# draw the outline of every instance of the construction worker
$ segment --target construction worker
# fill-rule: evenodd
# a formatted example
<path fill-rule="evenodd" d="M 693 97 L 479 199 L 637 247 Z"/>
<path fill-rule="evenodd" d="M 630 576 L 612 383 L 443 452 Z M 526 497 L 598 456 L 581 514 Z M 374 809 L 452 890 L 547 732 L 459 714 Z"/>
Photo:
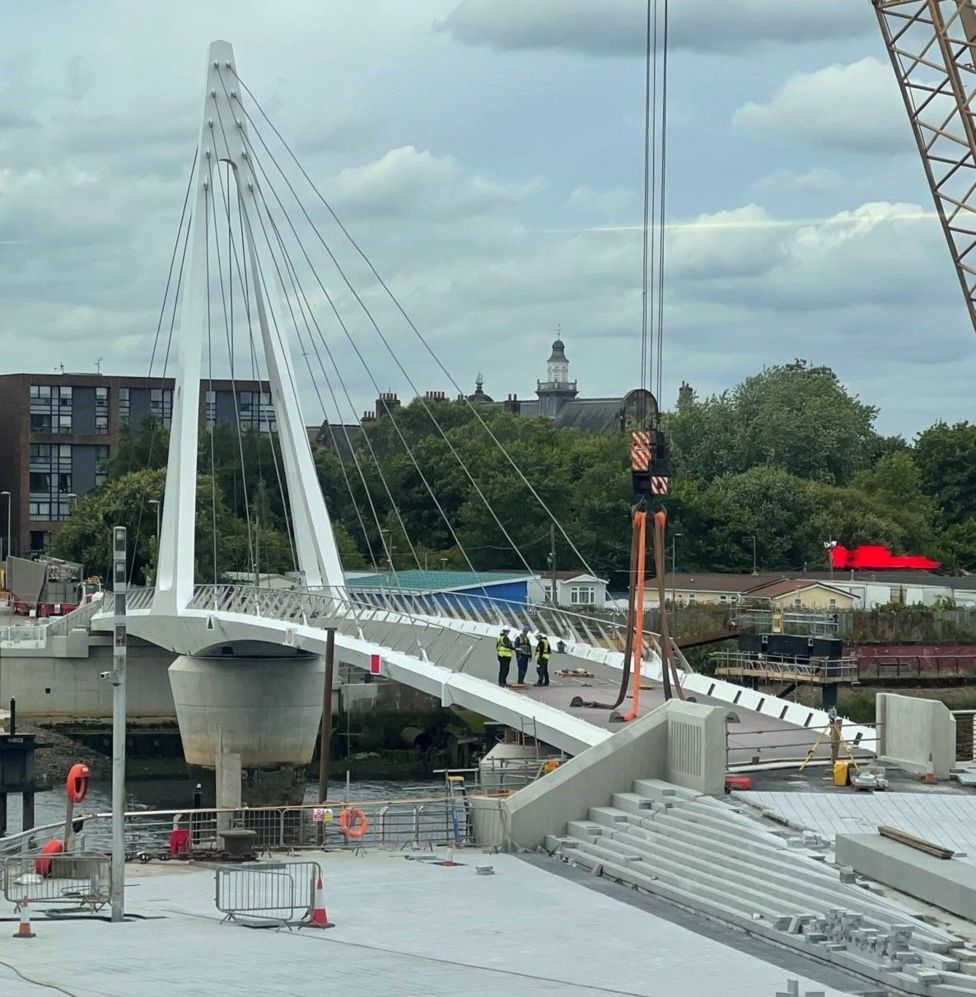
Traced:
<path fill-rule="evenodd" d="M 507 687 L 508 683 L 507 681 L 513 653 L 513 646 L 509 636 L 509 628 L 503 627 L 496 641 L 496 652 L 499 666 L 498 685 L 502 687 Z"/>
<path fill-rule="evenodd" d="M 548 639 L 542 632 L 536 634 L 537 641 L 536 646 L 536 657 L 538 680 L 535 686 L 549 686 L 550 682 L 548 670 L 548 666 L 551 653 L 551 648 Z"/>
<path fill-rule="evenodd" d="M 530 659 L 532 655 L 532 649 L 531 642 L 529 638 L 529 627 L 525 625 L 515 639 L 514 645 L 517 667 L 517 681 L 519 685 L 524 684 L 527 670 Z"/>

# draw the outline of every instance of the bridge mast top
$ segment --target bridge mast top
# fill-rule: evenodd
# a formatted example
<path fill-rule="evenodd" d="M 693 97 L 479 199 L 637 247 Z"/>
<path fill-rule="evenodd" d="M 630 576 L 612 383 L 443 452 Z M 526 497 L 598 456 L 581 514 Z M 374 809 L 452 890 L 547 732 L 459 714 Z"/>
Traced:
<path fill-rule="evenodd" d="M 344 578 L 328 512 L 320 487 L 301 408 L 298 386 L 290 354 L 285 317 L 289 312 L 280 281 L 283 270 L 271 234 L 277 231 L 263 198 L 241 101 L 235 57 L 231 43 L 219 39 L 208 46 L 205 99 L 192 190 L 193 205 L 185 290 L 180 319 L 180 357 L 175 388 L 154 608 L 181 611 L 191 601 L 194 586 L 197 465 L 200 412 L 201 353 L 212 323 L 210 239 L 216 239 L 220 214 L 226 214 L 226 228 L 238 217 L 242 236 L 241 261 L 225 259 L 228 268 L 238 267 L 240 279 L 249 281 L 250 316 L 258 321 L 272 398 L 297 563 L 308 587 L 344 589 Z M 225 200 L 214 189 L 222 162 L 228 164 Z M 285 306 L 276 309 L 273 298 L 281 300 Z"/>

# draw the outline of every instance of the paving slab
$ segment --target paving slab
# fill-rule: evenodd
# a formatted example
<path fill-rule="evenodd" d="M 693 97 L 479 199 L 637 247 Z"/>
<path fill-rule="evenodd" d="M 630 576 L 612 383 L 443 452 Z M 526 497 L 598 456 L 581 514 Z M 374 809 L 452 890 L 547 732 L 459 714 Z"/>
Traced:
<path fill-rule="evenodd" d="M 214 903 L 213 870 L 162 866 L 131 869 L 127 909 L 150 918 L 118 925 L 101 922 L 67 923 L 34 918 L 35 940 L 13 941 L 14 922 L 0 922 L 0 950 L 0 992 L 6 997 L 37 997 L 53 986 L 74 997 L 122 997 L 178 993 L 183 997 L 249 993 L 288 997 L 307 992 L 347 989 L 365 997 L 388 995 L 494 997 L 498 994 L 595 997 L 599 994 L 693 996 L 720 991 L 727 997 L 758 997 L 784 988 L 783 968 L 509 856 L 463 851 L 458 857 L 463 864 L 450 868 L 405 858 L 404 853 L 330 854 L 318 856 L 326 875 L 326 907 L 337 927 L 327 932 L 254 930 L 220 922 Z M 492 864 L 495 875 L 477 875 L 476 865 Z M 802 988 L 824 989 L 805 979 Z"/>
<path fill-rule="evenodd" d="M 838 833 L 873 833 L 882 825 L 891 826 L 956 851 L 960 860 L 976 864 L 976 795 L 934 791 L 858 793 L 846 788 L 836 788 L 834 792 L 738 791 L 733 794 L 736 798 L 772 812 L 797 826 L 814 831 L 832 843 Z"/>

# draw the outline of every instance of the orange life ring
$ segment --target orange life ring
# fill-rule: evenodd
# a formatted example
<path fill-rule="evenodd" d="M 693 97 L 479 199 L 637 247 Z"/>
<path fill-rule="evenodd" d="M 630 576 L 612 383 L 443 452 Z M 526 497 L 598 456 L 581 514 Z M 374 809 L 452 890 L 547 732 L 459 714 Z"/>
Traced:
<path fill-rule="evenodd" d="M 76 763 L 69 771 L 66 782 L 66 792 L 68 799 L 75 803 L 79 803 L 84 800 L 89 787 L 90 777 L 89 767 L 82 763 Z"/>
<path fill-rule="evenodd" d="M 341 833 L 350 839 L 360 839 L 365 835 L 369 827 L 368 821 L 364 812 L 358 808 L 347 808 L 342 811 L 338 819 L 338 825 Z"/>
<path fill-rule="evenodd" d="M 51 839 L 44 845 L 35 861 L 35 870 L 36 874 L 43 877 L 47 877 L 51 875 L 54 855 L 61 854 L 64 850 L 64 844 L 62 840 L 58 839 Z"/>

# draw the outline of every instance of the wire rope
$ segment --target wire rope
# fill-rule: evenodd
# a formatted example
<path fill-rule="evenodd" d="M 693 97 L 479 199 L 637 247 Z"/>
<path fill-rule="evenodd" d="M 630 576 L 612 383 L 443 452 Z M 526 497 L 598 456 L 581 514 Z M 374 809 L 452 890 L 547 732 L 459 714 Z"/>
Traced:
<path fill-rule="evenodd" d="M 531 567 L 493 508 L 465 462 L 421 395 L 417 386 L 405 368 L 359 293 L 352 284 L 333 252 L 316 228 L 299 202 L 305 215 L 350 292 L 358 303 L 399 369 L 414 391 L 420 404 L 443 439 L 457 463 L 461 467 L 480 500 L 494 520 L 499 529 L 527 570 L 531 572 Z M 266 182 L 274 195 L 323 293 L 331 299 L 309 258 L 286 209 L 246 134 L 244 139 L 251 151 L 251 159 L 258 163 Z M 397 429 L 402 442 L 438 509 L 442 509 L 430 485 L 415 459 L 407 441 Z M 248 116 L 258 138 L 280 172 L 285 176 L 253 120 Z M 451 523 L 444 514 L 445 521 L 472 572 L 473 567 Z M 378 391 L 378 386 L 361 352 L 347 332 L 347 336 Z M 287 183 L 294 194 L 293 188 L 285 177 Z"/>
<path fill-rule="evenodd" d="M 315 185 L 293 151 L 250 90 L 232 67 L 231 72 L 288 153 L 291 159 L 346 238 L 367 266 L 389 299 L 435 363 L 458 392 L 476 420 L 511 466 L 519 478 L 552 522 L 585 569 L 591 571 L 589 564 L 567 532 L 513 458 L 478 411 L 476 406 L 463 394 L 459 385 L 436 354 L 365 252 L 349 232 L 329 203 Z M 298 196 L 292 184 L 264 140 L 252 117 L 237 95 L 228 95 L 238 100 L 238 104 L 274 163 L 310 225 L 328 252 L 328 247 Z M 223 70 L 218 69 L 220 77 L 223 83 Z"/>

